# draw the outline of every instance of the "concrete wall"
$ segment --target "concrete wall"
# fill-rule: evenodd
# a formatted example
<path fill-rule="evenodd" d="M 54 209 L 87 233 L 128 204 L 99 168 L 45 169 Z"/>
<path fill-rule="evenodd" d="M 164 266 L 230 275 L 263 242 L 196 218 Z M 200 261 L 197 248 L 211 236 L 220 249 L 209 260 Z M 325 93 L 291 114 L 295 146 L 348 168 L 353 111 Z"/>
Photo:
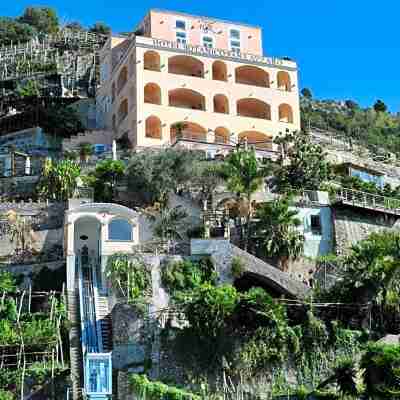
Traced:
<path fill-rule="evenodd" d="M 374 213 L 367 210 L 348 207 L 339 208 L 337 207 L 332 207 L 333 215 L 336 250 L 338 254 L 346 253 L 351 246 L 353 244 L 368 237 L 371 233 L 386 230 L 398 229 L 400 228 L 397 217 L 378 212 Z"/>

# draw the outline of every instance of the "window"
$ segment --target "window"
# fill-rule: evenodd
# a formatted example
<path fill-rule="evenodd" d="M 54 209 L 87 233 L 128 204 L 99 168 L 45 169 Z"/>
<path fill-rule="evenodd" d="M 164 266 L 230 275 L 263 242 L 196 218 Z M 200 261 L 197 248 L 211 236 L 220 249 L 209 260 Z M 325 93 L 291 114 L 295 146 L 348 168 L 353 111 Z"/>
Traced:
<path fill-rule="evenodd" d="M 186 22 L 183 20 L 176 20 L 176 24 L 175 28 L 181 30 L 186 30 Z"/>
<path fill-rule="evenodd" d="M 108 228 L 108 240 L 117 241 L 132 241 L 132 226 L 127 220 L 121 219 L 114 219 L 109 223 Z"/>
<path fill-rule="evenodd" d="M 230 38 L 232 39 L 236 39 L 240 41 L 240 31 L 236 29 L 231 29 L 230 32 Z"/>
<path fill-rule="evenodd" d="M 209 36 L 204 36 L 203 39 L 203 46 L 207 48 L 213 48 L 213 38 Z"/>
<path fill-rule="evenodd" d="M 231 50 L 238 51 L 240 51 L 240 31 L 236 29 L 231 29 L 230 32 L 230 46 Z"/>
<path fill-rule="evenodd" d="M 176 33 L 176 42 L 179 44 L 186 44 L 186 32 L 182 32 L 180 31 Z"/>
<path fill-rule="evenodd" d="M 322 231 L 321 224 L 320 215 L 311 215 L 311 221 L 310 219 L 311 225 L 311 230 L 313 234 L 315 234 L 320 235 Z"/>

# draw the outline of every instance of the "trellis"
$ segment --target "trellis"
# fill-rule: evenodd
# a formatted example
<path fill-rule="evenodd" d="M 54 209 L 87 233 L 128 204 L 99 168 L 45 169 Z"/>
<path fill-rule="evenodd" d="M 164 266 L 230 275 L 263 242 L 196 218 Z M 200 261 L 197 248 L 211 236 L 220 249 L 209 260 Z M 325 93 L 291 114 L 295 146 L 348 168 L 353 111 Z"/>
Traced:
<path fill-rule="evenodd" d="M 93 80 L 97 75 L 96 71 L 98 63 L 97 58 L 98 51 L 105 42 L 107 38 L 107 36 L 85 31 L 75 31 L 68 29 L 64 29 L 56 34 L 37 37 L 24 44 L 11 45 L 0 48 L 0 80 L 4 81 L 9 80 L 19 80 L 29 78 L 42 78 L 51 75 L 57 74 L 63 76 L 63 84 L 65 88 L 72 91 L 82 86 L 89 87 Z"/>

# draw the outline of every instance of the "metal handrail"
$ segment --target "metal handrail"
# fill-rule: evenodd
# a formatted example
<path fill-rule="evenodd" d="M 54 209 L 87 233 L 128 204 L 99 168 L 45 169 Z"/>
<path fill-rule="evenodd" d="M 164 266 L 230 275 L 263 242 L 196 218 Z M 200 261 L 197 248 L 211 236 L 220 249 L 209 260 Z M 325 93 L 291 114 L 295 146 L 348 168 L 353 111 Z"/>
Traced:
<path fill-rule="evenodd" d="M 99 298 L 98 289 L 97 274 L 96 272 L 99 265 L 98 263 L 95 263 L 92 267 L 91 269 L 93 285 L 94 305 L 96 327 L 97 339 L 98 348 L 99 352 L 103 352 L 104 351 L 103 346 L 101 330 L 101 323 L 99 317 L 100 314 L 99 309 Z"/>
<path fill-rule="evenodd" d="M 346 202 L 376 209 L 383 209 L 390 210 L 396 213 L 400 214 L 400 199 L 392 198 L 370 193 L 355 190 L 346 188 L 342 188 L 337 191 L 336 196 L 338 199 Z"/>

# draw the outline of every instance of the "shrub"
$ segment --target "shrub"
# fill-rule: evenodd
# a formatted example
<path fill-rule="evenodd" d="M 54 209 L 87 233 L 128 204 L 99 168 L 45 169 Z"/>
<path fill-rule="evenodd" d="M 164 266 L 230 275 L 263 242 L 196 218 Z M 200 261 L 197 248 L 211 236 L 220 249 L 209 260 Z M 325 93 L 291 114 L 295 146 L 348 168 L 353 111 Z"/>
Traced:
<path fill-rule="evenodd" d="M 216 280 L 216 275 L 213 264 L 208 257 L 197 262 L 193 262 L 188 260 L 171 262 L 162 269 L 162 283 L 168 290 L 172 294 L 177 291 L 191 290 L 206 282 L 214 284 Z"/>
<path fill-rule="evenodd" d="M 197 395 L 176 387 L 169 386 L 161 382 L 152 382 L 144 375 L 132 374 L 130 377 L 130 386 L 137 396 L 142 399 L 161 400 L 200 400 L 200 396 Z"/>
<path fill-rule="evenodd" d="M 240 278 L 243 274 L 245 270 L 244 268 L 244 264 L 241 258 L 236 256 L 232 258 L 231 269 L 231 273 L 234 279 L 235 278 L 236 279 Z"/>

